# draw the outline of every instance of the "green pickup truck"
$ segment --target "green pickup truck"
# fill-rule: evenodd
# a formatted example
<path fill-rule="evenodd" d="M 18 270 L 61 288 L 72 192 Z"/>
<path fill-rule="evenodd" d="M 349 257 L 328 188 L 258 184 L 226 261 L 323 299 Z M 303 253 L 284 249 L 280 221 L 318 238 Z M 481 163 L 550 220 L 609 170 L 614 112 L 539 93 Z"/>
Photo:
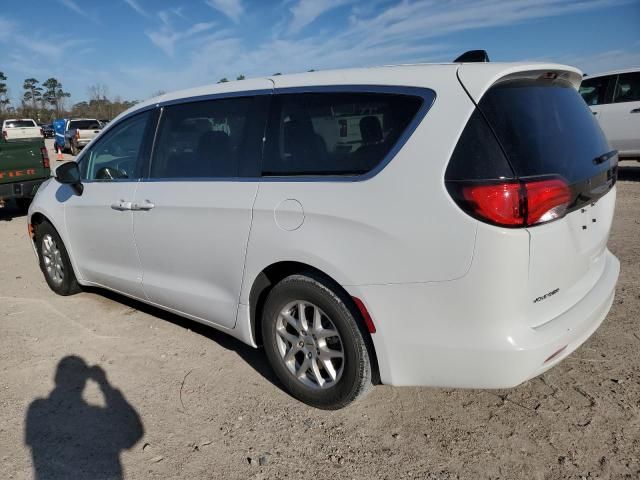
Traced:
<path fill-rule="evenodd" d="M 50 177 L 50 165 L 47 151 L 43 139 L 13 140 L 8 141 L 0 140 L 0 208 L 4 207 L 7 200 L 14 198 L 19 208 L 26 210 L 41 183 Z"/>

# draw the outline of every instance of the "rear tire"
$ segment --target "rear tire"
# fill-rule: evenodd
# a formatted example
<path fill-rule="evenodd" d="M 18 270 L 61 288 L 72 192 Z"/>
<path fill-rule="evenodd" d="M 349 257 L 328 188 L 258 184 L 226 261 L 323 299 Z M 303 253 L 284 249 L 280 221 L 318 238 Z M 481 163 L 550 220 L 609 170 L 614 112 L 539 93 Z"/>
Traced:
<path fill-rule="evenodd" d="M 46 281 L 50 288 L 56 293 L 63 296 L 71 295 L 82 291 L 75 275 L 66 249 L 59 235 L 53 226 L 49 223 L 45 221 L 38 226 L 36 230 L 36 244 L 39 260 L 40 268 L 44 275 Z"/>
<path fill-rule="evenodd" d="M 323 409 L 339 409 L 365 395 L 371 387 L 372 370 L 370 359 L 363 334 L 352 309 L 347 305 L 348 301 L 334 285 L 312 275 L 291 275 L 273 287 L 266 300 L 262 320 L 262 334 L 266 354 L 275 373 L 287 390 L 296 398 L 312 406 Z"/>

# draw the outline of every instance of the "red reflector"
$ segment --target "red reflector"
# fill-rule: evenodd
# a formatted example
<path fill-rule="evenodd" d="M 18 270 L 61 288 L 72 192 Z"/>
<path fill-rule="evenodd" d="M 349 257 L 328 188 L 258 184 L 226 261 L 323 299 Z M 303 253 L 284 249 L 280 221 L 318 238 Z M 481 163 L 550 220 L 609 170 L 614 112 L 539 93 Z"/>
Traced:
<path fill-rule="evenodd" d="M 352 297 L 362 316 L 366 326 L 370 334 L 376 333 L 376 328 L 370 315 L 364 304 L 360 299 L 356 297 Z"/>
<path fill-rule="evenodd" d="M 46 147 L 41 147 L 40 152 L 41 150 L 42 159 L 42 163 L 44 168 L 50 168 L 50 164 L 48 154 Z"/>
<path fill-rule="evenodd" d="M 520 182 L 508 182 L 493 184 L 475 184 L 462 186 L 462 195 L 466 203 L 466 207 L 476 216 L 491 223 L 502 226 L 529 226 L 550 221 L 564 216 L 571 199 L 570 189 L 564 181 L 557 179 L 539 180 Z"/>
<path fill-rule="evenodd" d="M 566 345 L 561 348 L 548 357 L 544 362 L 545 363 L 547 363 L 552 360 L 558 356 L 566 349 L 568 345 Z"/>

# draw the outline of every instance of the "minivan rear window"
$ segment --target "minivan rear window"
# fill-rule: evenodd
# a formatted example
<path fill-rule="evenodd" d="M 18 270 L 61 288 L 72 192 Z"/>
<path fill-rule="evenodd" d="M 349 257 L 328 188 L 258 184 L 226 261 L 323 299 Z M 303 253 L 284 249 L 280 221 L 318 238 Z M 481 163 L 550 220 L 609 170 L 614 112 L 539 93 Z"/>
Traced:
<path fill-rule="evenodd" d="M 424 99 L 415 96 L 381 93 L 340 92 L 281 94 L 276 96 L 269 124 L 266 147 L 263 159 L 263 176 L 320 175 L 360 175 L 370 171 L 380 164 L 409 125 L 421 106 Z"/>
<path fill-rule="evenodd" d="M 495 133 L 517 177 L 528 177 L 546 175 L 557 175 L 562 177 L 570 184 L 586 180 L 610 168 L 609 162 L 599 160 L 612 150 L 592 113 L 578 92 L 568 83 L 557 81 L 527 79 L 506 81 L 491 88 L 479 102 L 479 107 Z"/>

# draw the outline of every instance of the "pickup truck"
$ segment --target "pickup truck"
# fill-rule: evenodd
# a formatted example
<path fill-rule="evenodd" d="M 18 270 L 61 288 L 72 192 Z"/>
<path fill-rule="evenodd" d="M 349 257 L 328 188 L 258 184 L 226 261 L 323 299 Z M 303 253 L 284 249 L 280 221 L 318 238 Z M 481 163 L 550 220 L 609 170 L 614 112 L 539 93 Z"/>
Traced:
<path fill-rule="evenodd" d="M 3 140 L 8 141 L 20 139 L 34 139 L 43 138 L 43 131 L 33 119 L 8 119 L 3 121 L 2 128 L 2 134 Z"/>
<path fill-rule="evenodd" d="M 68 120 L 55 120 L 54 125 L 56 136 L 55 147 L 60 147 L 63 151 L 67 151 L 76 156 L 78 151 L 89 143 L 100 131 L 102 127 L 99 121 L 95 119 L 70 119 Z"/>
<path fill-rule="evenodd" d="M 14 198 L 19 208 L 26 210 L 40 185 L 50 177 L 50 165 L 47 150 L 44 144 L 44 139 L 40 139 L 0 140 L 0 208 L 4 207 L 7 200 Z"/>

